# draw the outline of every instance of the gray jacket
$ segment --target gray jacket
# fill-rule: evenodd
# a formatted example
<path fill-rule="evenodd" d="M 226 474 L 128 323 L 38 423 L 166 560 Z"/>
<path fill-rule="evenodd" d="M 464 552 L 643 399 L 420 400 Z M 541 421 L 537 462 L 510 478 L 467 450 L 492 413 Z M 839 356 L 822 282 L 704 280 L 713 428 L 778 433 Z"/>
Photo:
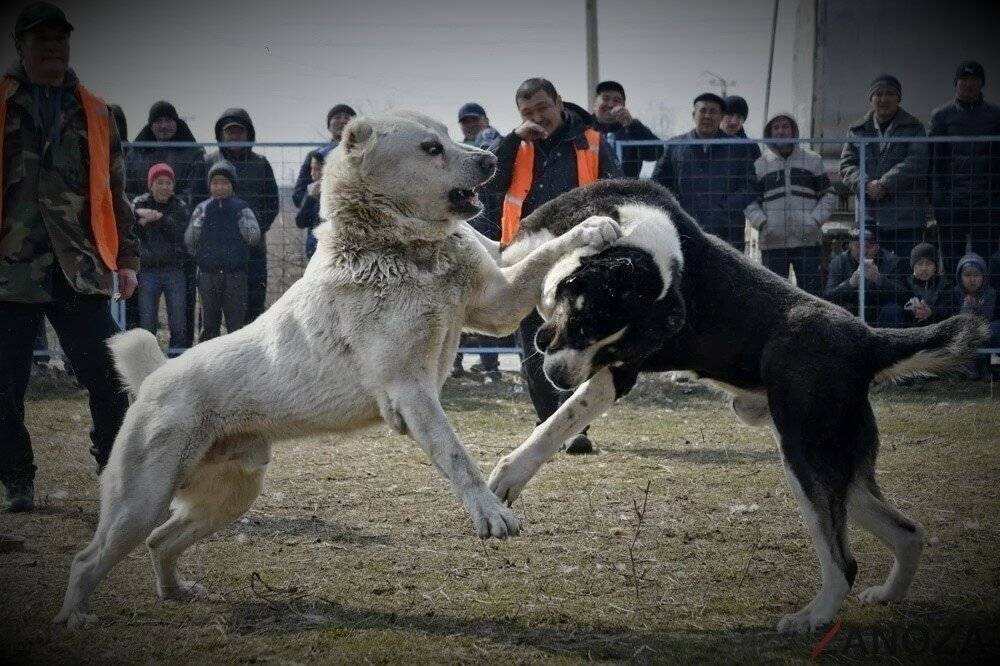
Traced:
<path fill-rule="evenodd" d="M 877 225 L 882 229 L 904 229 L 923 228 L 926 224 L 928 192 L 928 143 L 895 142 L 891 143 L 870 143 L 865 145 L 866 174 L 867 180 L 879 179 L 889 192 L 877 202 L 866 196 L 866 220 Z M 871 111 L 849 128 L 848 137 L 923 137 L 927 134 L 919 120 L 901 108 L 883 134 L 879 133 Z M 841 179 L 857 195 L 859 187 L 859 154 L 857 144 L 846 143 L 843 148 L 840 164 Z"/>

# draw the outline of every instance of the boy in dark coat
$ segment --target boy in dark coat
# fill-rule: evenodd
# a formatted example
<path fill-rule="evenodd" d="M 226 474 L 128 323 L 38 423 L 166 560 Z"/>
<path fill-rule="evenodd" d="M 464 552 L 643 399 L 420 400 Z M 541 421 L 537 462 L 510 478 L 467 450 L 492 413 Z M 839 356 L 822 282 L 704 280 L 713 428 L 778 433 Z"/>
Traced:
<path fill-rule="evenodd" d="M 232 332 L 244 326 L 247 303 L 247 267 L 250 257 L 250 249 L 258 243 L 262 236 L 255 215 L 247 203 L 235 196 L 236 169 L 223 159 L 212 165 L 207 178 L 211 196 L 196 207 L 185 235 L 187 246 L 194 256 L 199 270 L 199 290 L 202 302 L 202 330 L 199 336 L 199 343 L 220 335 L 223 313 L 225 317 L 227 332 Z"/>
<path fill-rule="evenodd" d="M 150 168 L 147 175 L 148 192 L 135 198 L 132 203 L 137 223 L 136 229 L 140 242 L 141 271 L 139 275 L 138 302 L 140 325 L 151 332 L 156 333 L 160 295 L 165 296 L 171 348 L 184 347 L 186 338 L 186 300 L 185 277 L 183 267 L 188 257 L 184 247 L 184 235 L 189 216 L 187 208 L 175 193 L 175 173 L 167 163 L 157 163 Z"/>
<path fill-rule="evenodd" d="M 879 325 L 896 327 L 923 326 L 939 322 L 948 317 L 953 309 L 951 287 L 946 277 L 938 272 L 939 260 L 937 249 L 927 242 L 916 244 L 910 254 L 910 265 L 912 273 L 899 281 L 902 288 L 895 303 L 886 305 L 880 314 Z"/>

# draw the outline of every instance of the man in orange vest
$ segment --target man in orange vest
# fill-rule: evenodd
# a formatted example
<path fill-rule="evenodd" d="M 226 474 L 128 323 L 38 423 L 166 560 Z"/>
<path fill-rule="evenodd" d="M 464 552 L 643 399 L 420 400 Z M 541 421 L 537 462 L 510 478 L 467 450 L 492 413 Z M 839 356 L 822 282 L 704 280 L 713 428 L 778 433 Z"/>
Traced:
<path fill-rule="evenodd" d="M 523 122 L 511 133 L 496 140 L 490 148 L 498 158 L 497 174 L 484 188 L 503 197 L 501 220 L 501 243 L 509 243 L 519 228 L 520 220 L 539 206 L 565 192 L 600 179 L 624 177 L 621 168 L 606 142 L 592 126 L 594 121 L 589 113 L 575 104 L 563 102 L 552 83 L 544 78 L 529 78 L 515 92 L 515 102 Z M 540 422 L 546 420 L 569 394 L 557 391 L 544 376 L 542 369 L 542 355 L 535 352 L 535 333 L 544 321 L 535 311 L 520 324 L 518 336 L 522 351 L 522 373 Z M 592 442 L 582 432 L 566 443 L 569 453 L 593 452 Z"/>
<path fill-rule="evenodd" d="M 124 174 L 118 129 L 105 102 L 86 89 L 68 67 L 70 24 L 60 9 L 46 2 L 28 4 L 16 20 L 14 35 L 19 58 L 0 82 L 0 181 L 4 190 L 0 205 L 0 480 L 5 485 L 9 512 L 33 509 L 35 469 L 30 439 L 24 424 L 24 397 L 30 374 L 33 340 L 44 316 L 51 322 L 70 361 L 90 395 L 92 451 L 99 469 L 104 467 L 128 404 L 104 341 L 119 330 L 109 314 L 115 275 L 120 296 L 127 299 L 136 288 L 139 250 L 133 229 L 134 217 L 124 195 Z"/>

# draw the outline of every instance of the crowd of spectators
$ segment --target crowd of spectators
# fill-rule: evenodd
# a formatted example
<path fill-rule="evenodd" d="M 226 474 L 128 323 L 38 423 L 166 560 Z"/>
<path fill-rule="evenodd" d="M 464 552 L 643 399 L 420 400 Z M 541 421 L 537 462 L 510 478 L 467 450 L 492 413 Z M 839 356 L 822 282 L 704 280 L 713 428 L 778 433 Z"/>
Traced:
<path fill-rule="evenodd" d="M 663 141 L 628 110 L 624 85 L 612 80 L 597 84 L 589 111 L 562 99 L 547 79 L 528 79 L 514 94 L 522 124 L 505 135 L 494 129 L 483 106 L 469 101 L 457 110 L 464 143 L 496 152 L 500 170 L 481 195 L 485 212 L 470 222 L 481 234 L 506 241 L 519 218 L 545 201 L 584 182 L 576 156 L 597 136 L 597 177 L 638 177 L 645 162 L 655 162 L 651 178 L 672 190 L 683 207 L 707 230 L 744 252 L 747 228 L 753 228 L 763 264 L 785 278 L 792 274 L 801 288 L 858 312 L 858 290 L 864 281 L 866 320 L 886 326 L 922 325 L 954 310 L 952 289 L 934 289 L 935 300 L 913 285 L 911 252 L 930 241 L 936 263 L 933 280 L 958 286 L 957 265 L 970 252 L 984 260 L 984 283 L 990 288 L 990 262 L 1000 265 L 1000 148 L 986 142 L 943 144 L 904 141 L 929 135 L 920 120 L 902 107 L 902 85 L 896 77 L 883 73 L 867 89 L 870 111 L 844 129 L 848 138 L 891 138 L 895 141 L 844 144 L 838 168 L 839 185 L 856 197 L 864 196 L 867 246 L 865 259 L 859 262 L 856 237 L 839 251 L 824 251 L 824 225 L 829 222 L 838 198 L 821 156 L 802 143 L 797 119 L 787 111 L 770 115 L 764 127 L 763 139 L 790 139 L 787 143 L 726 142 L 715 139 L 747 138 L 744 126 L 750 112 L 745 98 L 702 93 L 692 101 L 692 130 Z M 207 173 L 222 160 L 234 170 L 233 197 L 247 204 L 261 235 L 253 244 L 236 232 L 233 252 L 246 257 L 246 301 L 243 317 L 226 317 L 227 331 L 251 320 L 263 311 L 267 277 L 266 234 L 278 211 L 277 185 L 268 159 L 254 152 L 255 128 L 247 111 L 236 108 L 223 111 L 215 125 L 215 140 L 229 145 L 206 156 L 172 103 L 160 101 L 151 106 L 147 121 L 125 155 L 126 191 L 136 211 L 143 249 L 145 282 L 132 301 L 130 324 L 155 329 L 159 295 L 165 295 L 172 348 L 185 348 L 195 341 L 195 294 L 205 273 L 181 238 L 166 264 L 162 250 L 180 209 L 190 215 L 210 194 Z M 962 62 L 955 76 L 955 99 L 931 113 L 931 136 L 1000 135 L 1000 108 L 983 100 L 984 70 L 977 62 Z M 356 110 L 340 102 L 326 113 L 330 141 L 307 153 L 292 192 L 296 225 L 305 231 L 304 255 L 311 258 L 317 244 L 313 231 L 319 224 L 319 190 L 323 165 Z M 499 367 L 496 353 L 484 353 L 472 369 L 495 379 Z M 517 157 L 530 148 L 533 167 L 518 178 L 514 168 Z M 551 393 L 540 374 L 526 369 L 529 385 L 542 378 L 532 397 Z M 541 418 L 559 404 L 552 396 L 535 400 Z M 150 169 L 160 166 L 160 194 L 156 195 Z M 535 320 L 522 327 L 520 338 L 530 341 Z M 654 145 L 614 146 L 623 141 L 659 141 Z M 214 325 L 205 330 L 203 315 L 201 340 L 215 334 Z M 480 344 L 507 346 L 508 342 L 480 338 Z M 865 172 L 862 188 L 859 150 L 864 150 Z M 460 354 L 452 374 L 465 374 Z M 174 208 L 168 216 L 160 210 L 168 198 Z M 172 194 L 166 196 L 166 180 L 172 180 Z"/>

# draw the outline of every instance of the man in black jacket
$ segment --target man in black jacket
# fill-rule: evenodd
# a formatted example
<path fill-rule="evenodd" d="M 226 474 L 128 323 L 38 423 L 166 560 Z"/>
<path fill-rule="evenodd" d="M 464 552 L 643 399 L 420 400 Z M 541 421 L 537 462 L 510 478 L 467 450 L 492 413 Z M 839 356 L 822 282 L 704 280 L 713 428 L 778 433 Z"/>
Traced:
<path fill-rule="evenodd" d="M 931 158 L 933 185 L 933 201 L 944 257 L 953 266 L 966 252 L 966 242 L 971 240 L 972 250 L 982 256 L 991 256 L 1000 241 L 1000 107 L 984 100 L 982 90 L 985 84 L 985 73 L 982 65 L 974 61 L 965 61 L 959 65 L 954 78 L 955 99 L 935 110 L 931 116 L 930 136 L 998 136 L 997 140 L 988 142 L 944 143 L 931 144 Z"/>
<path fill-rule="evenodd" d="M 206 172 L 214 164 L 223 159 L 233 165 L 236 171 L 235 195 L 247 203 L 257 220 L 260 230 L 260 241 L 250 248 L 250 255 L 247 271 L 247 305 L 245 323 L 249 323 L 262 313 L 265 307 L 267 284 L 267 248 L 266 233 L 272 224 L 279 211 L 278 189 L 272 167 L 266 157 L 254 152 L 249 146 L 223 147 L 205 158 Z M 239 108 L 230 108 L 225 111 L 215 124 L 215 139 L 221 143 L 256 142 L 255 128 L 246 110 Z M 202 177 L 201 187 L 205 190 L 207 179 Z"/>
<path fill-rule="evenodd" d="M 894 254 L 880 248 L 877 238 L 871 229 L 865 229 L 865 258 L 864 265 L 865 287 L 865 322 L 874 325 L 881 320 L 886 323 L 887 312 L 882 311 L 896 303 L 898 296 L 906 290 L 900 279 L 900 259 Z M 859 294 L 861 278 L 860 246 L 858 229 L 852 229 L 849 249 L 837 255 L 830 262 L 824 298 L 843 307 L 856 316 L 859 312 Z"/>
<path fill-rule="evenodd" d="M 660 138 L 641 122 L 633 117 L 625 105 L 626 99 L 624 87 L 618 81 L 603 81 L 596 86 L 596 95 L 592 107 L 594 119 L 592 126 L 611 141 L 658 140 Z M 663 152 L 662 146 L 632 146 L 622 148 L 622 170 L 627 177 L 638 177 L 644 161 L 656 161 Z"/>
<path fill-rule="evenodd" d="M 495 141 L 490 149 L 498 158 L 497 172 L 493 179 L 483 187 L 488 191 L 509 199 L 517 160 L 524 142 L 533 155 L 530 184 L 527 193 L 519 203 L 521 219 L 546 202 L 580 185 L 577 153 L 591 149 L 587 133 L 594 135 L 593 118 L 581 107 L 563 101 L 550 81 L 542 78 L 531 78 L 522 83 L 515 93 L 515 102 L 523 121 L 515 130 Z M 547 381 L 542 369 L 543 355 L 535 353 L 534 338 L 543 321 L 536 311 L 520 324 L 518 335 L 523 354 L 522 372 L 539 421 L 544 422 L 569 394 L 559 392 Z M 621 168 L 607 143 L 598 137 L 596 177 L 600 179 L 623 177 Z M 575 453 L 591 452 L 594 448 L 585 434 L 579 434 L 568 442 L 568 451 Z"/>
<path fill-rule="evenodd" d="M 650 178 L 671 190 L 684 210 L 692 216 L 707 231 L 718 236 L 742 253 L 745 243 L 745 220 L 743 211 L 756 197 L 754 185 L 754 159 L 749 144 L 719 144 L 714 140 L 730 138 L 719 128 L 726 102 L 716 94 L 705 92 L 694 98 L 692 117 L 695 127 L 689 132 L 673 137 L 671 141 L 701 140 L 705 143 L 693 144 L 675 143 L 667 146 Z"/>

